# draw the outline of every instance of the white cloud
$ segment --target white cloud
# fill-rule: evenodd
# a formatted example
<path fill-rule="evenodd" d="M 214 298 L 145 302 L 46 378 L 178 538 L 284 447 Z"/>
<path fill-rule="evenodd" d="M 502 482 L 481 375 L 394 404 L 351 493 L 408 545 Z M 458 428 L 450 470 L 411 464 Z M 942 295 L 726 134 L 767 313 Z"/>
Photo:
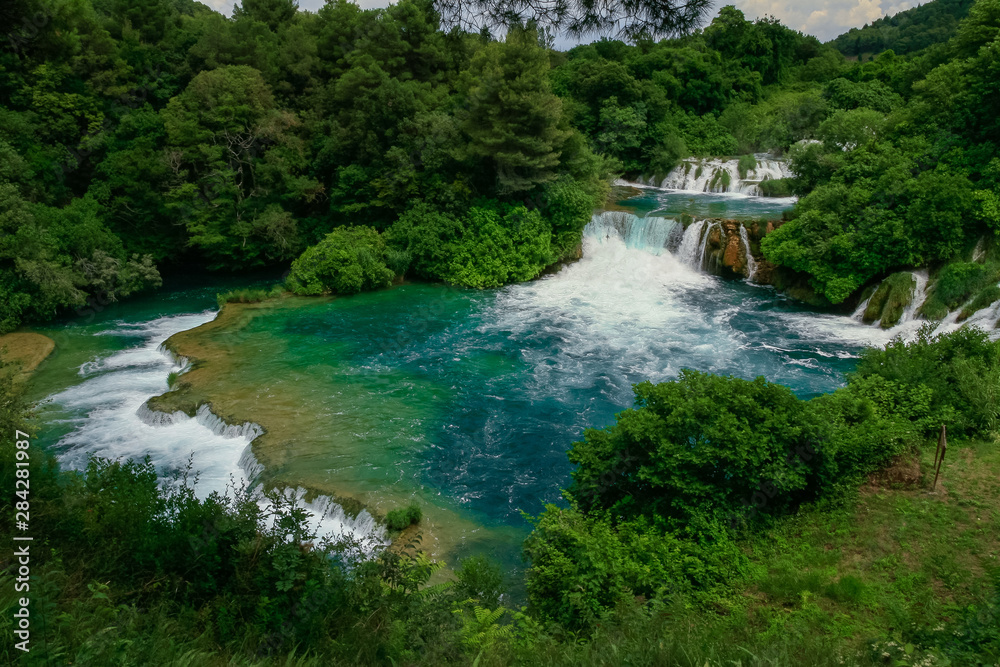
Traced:
<path fill-rule="evenodd" d="M 891 15 L 912 7 L 913 3 L 907 0 L 813 0 L 806 2 L 794 0 L 718 0 L 718 7 L 731 3 L 741 10 L 751 20 L 765 16 L 773 16 L 787 26 L 827 41 L 854 27 L 860 27 L 886 15 Z M 231 15 L 234 0 L 201 0 L 226 15 Z M 326 0 L 299 0 L 300 8 L 316 12 Z M 355 0 L 363 8 L 385 7 L 389 4 L 389 0 Z"/>
<path fill-rule="evenodd" d="M 890 0 L 814 0 L 810 2 L 800 2 L 790 0 L 722 0 L 727 4 L 731 3 L 744 12 L 748 19 L 754 19 L 766 16 L 774 16 L 787 26 L 818 37 L 823 41 L 827 41 L 848 30 L 853 27 L 861 27 L 887 15 L 895 14 L 911 7 L 912 3 L 907 1 L 897 2 Z"/>

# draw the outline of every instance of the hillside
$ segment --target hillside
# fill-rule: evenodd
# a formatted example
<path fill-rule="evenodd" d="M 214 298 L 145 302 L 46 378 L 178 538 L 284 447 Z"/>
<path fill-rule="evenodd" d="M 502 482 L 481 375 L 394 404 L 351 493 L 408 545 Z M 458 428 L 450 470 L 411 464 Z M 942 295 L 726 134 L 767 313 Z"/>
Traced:
<path fill-rule="evenodd" d="M 925 4 L 877 20 L 860 28 L 854 28 L 832 40 L 830 44 L 848 57 L 871 56 L 891 49 L 898 55 L 915 52 L 936 44 L 948 41 L 956 32 L 960 21 L 967 15 L 972 5 L 972 0 L 933 0 Z"/>

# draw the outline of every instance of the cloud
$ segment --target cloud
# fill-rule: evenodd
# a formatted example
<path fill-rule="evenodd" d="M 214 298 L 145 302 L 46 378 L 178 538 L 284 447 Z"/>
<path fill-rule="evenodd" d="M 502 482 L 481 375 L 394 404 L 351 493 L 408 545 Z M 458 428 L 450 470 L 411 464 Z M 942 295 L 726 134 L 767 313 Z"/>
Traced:
<path fill-rule="evenodd" d="M 815 35 L 823 41 L 827 41 L 854 27 L 861 27 L 887 15 L 895 14 L 913 6 L 909 1 L 897 2 L 890 0 L 814 0 L 810 2 L 799 2 L 795 0 L 731 0 L 731 3 L 744 12 L 748 19 L 754 19 L 766 16 L 774 16 L 787 26 L 805 33 Z"/>
<path fill-rule="evenodd" d="M 717 7 L 732 3 L 751 20 L 766 16 L 773 16 L 787 26 L 827 41 L 854 27 L 860 27 L 884 16 L 894 14 L 912 7 L 913 3 L 907 0 L 813 0 L 806 2 L 798 0 L 719 0 Z M 231 15 L 234 0 L 201 0 L 215 9 L 227 15 Z M 326 0 L 298 0 L 302 9 L 315 11 L 322 7 Z M 357 0 L 357 4 L 364 8 L 386 7 L 390 0 Z"/>

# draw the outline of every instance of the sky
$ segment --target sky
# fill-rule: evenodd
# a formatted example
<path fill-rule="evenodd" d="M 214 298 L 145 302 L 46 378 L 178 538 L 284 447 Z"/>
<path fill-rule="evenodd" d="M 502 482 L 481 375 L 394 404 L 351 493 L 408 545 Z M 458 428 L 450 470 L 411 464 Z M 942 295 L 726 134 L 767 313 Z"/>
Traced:
<path fill-rule="evenodd" d="M 732 4 L 744 12 L 747 18 L 752 20 L 764 16 L 773 16 L 789 27 L 817 37 L 825 42 L 854 27 L 860 27 L 886 15 L 891 15 L 912 7 L 919 2 L 904 0 L 811 0 L 804 2 L 800 0 L 724 0 L 716 5 Z M 233 0 L 200 0 L 227 15 L 231 13 Z M 324 5 L 324 0 L 299 0 L 300 8 L 314 11 Z M 357 0 L 357 4 L 366 8 L 388 6 L 387 0 Z"/>

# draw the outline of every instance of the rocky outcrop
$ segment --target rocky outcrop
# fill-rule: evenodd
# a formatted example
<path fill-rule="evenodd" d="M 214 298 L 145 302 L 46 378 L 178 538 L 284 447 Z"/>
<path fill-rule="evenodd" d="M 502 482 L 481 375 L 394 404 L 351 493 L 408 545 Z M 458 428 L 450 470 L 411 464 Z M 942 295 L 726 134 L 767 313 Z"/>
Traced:
<path fill-rule="evenodd" d="M 756 284 L 774 284 L 777 267 L 764 259 L 760 249 L 760 242 L 763 237 L 781 225 L 782 221 L 754 221 L 748 222 L 729 219 L 716 219 L 708 221 L 708 230 L 705 234 L 704 267 L 707 272 L 724 277 L 749 279 Z"/>

